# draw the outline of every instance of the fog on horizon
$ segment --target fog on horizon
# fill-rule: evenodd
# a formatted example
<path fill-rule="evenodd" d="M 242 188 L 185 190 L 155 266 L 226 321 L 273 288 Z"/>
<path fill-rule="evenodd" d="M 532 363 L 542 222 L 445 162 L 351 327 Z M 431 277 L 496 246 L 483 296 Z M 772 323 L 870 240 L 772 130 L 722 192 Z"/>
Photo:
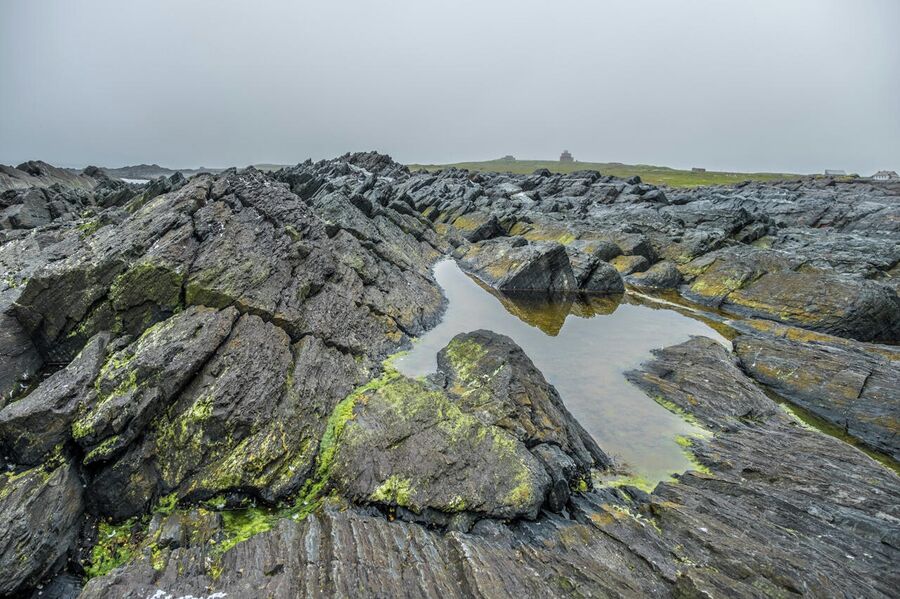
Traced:
<path fill-rule="evenodd" d="M 64 166 L 117 166 L 147 162 L 177 167 L 288 163 L 335 156 L 348 151 L 378 149 L 403 162 L 439 163 L 490 159 L 511 153 L 521 159 L 554 159 L 566 148 L 578 159 L 745 171 L 819 172 L 827 168 L 867 174 L 880 169 L 900 169 L 900 3 L 895 0 L 754 0 L 533 1 L 447 2 L 401 0 L 385 3 L 350 0 L 332 2 L 100 1 L 0 1 L 0 164 L 39 159 Z"/>

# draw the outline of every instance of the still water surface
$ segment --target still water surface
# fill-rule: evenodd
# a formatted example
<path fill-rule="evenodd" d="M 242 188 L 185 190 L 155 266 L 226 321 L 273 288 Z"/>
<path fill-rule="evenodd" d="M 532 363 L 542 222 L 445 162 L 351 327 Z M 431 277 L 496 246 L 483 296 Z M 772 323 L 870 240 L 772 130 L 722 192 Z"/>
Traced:
<path fill-rule="evenodd" d="M 496 294 L 461 271 L 453 260 L 445 260 L 435 265 L 435 277 L 449 300 L 447 310 L 440 324 L 417 340 L 411 352 L 397 359 L 395 365 L 404 375 L 416 377 L 436 371 L 436 353 L 459 333 L 485 329 L 509 336 L 521 347 L 559 392 L 569 410 L 594 437 L 600 446 L 630 473 L 653 483 L 693 467 L 675 440 L 676 436 L 697 434 L 701 431 L 661 406 L 626 380 L 624 374 L 652 357 L 651 350 L 680 343 L 694 336 L 707 336 L 729 346 L 728 341 L 708 325 L 661 304 L 647 301 L 632 295 L 621 297 L 568 298 L 553 301 L 532 295 L 512 297 Z"/>

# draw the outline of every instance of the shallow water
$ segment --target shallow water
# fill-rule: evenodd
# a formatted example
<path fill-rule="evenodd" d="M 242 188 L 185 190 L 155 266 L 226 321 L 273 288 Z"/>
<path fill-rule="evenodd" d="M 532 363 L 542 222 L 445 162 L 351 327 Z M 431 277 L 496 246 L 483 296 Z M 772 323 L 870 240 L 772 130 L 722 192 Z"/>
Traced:
<path fill-rule="evenodd" d="M 568 299 L 552 301 L 532 295 L 512 297 L 496 294 L 461 271 L 453 260 L 445 260 L 435 265 L 435 277 L 449 300 L 447 310 L 440 324 L 416 341 L 412 350 L 395 361 L 396 368 L 408 376 L 421 376 L 436 371 L 436 353 L 459 333 L 485 328 L 508 336 L 517 342 L 559 392 L 568 409 L 594 437 L 600 446 L 631 474 L 651 484 L 693 467 L 675 437 L 682 435 L 702 434 L 700 430 L 664 408 L 626 380 L 624 374 L 652 357 L 651 350 L 677 344 L 697 335 L 708 336 L 730 347 L 729 341 L 705 323 L 685 315 L 664 304 L 649 302 L 636 296 L 596 297 L 585 300 Z"/>

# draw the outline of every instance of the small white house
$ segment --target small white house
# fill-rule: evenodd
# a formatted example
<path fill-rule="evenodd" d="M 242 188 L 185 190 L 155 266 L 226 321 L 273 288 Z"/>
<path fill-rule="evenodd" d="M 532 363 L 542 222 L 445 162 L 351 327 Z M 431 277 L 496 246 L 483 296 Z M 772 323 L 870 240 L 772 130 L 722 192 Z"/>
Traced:
<path fill-rule="evenodd" d="M 881 181 L 896 180 L 900 179 L 900 176 L 894 171 L 881 170 L 876 173 L 872 176 L 872 180 Z"/>

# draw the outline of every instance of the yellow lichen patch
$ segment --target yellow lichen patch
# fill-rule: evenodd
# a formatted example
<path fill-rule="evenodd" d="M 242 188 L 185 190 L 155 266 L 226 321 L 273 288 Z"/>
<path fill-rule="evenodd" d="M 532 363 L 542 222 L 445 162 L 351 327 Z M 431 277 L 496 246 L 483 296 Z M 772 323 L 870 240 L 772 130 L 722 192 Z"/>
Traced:
<path fill-rule="evenodd" d="M 474 373 L 478 366 L 479 361 L 487 354 L 487 350 L 479 343 L 475 340 L 470 338 L 464 339 L 458 339 L 454 338 L 448 345 L 445 350 L 445 355 L 448 359 L 458 379 L 465 384 L 472 381 Z"/>
<path fill-rule="evenodd" d="M 413 491 L 412 482 L 409 478 L 403 478 L 393 475 L 386 480 L 371 494 L 370 499 L 377 502 L 393 504 L 404 507 L 414 507 L 412 500 Z"/>
<path fill-rule="evenodd" d="M 876 344 L 865 344 L 847 339 L 794 326 L 778 323 L 770 320 L 754 319 L 748 319 L 743 322 L 758 331 L 767 333 L 774 336 L 802 343 L 819 343 L 849 347 L 858 347 L 862 345 L 867 351 L 883 356 L 888 359 L 896 361 L 900 360 L 900 351 L 890 347 Z"/>
<path fill-rule="evenodd" d="M 509 234 L 520 236 L 530 241 L 554 241 L 567 246 L 579 238 L 566 227 L 532 223 L 517 222 L 511 228 Z"/>
<path fill-rule="evenodd" d="M 453 222 L 453 226 L 462 231 L 474 231 L 489 221 L 490 216 L 480 213 L 469 213 L 456 218 Z"/>
<path fill-rule="evenodd" d="M 746 279 L 732 278 L 720 278 L 714 274 L 704 274 L 694 281 L 691 287 L 691 291 L 699 296 L 711 298 L 716 297 L 724 297 L 739 289 L 746 283 Z"/>

